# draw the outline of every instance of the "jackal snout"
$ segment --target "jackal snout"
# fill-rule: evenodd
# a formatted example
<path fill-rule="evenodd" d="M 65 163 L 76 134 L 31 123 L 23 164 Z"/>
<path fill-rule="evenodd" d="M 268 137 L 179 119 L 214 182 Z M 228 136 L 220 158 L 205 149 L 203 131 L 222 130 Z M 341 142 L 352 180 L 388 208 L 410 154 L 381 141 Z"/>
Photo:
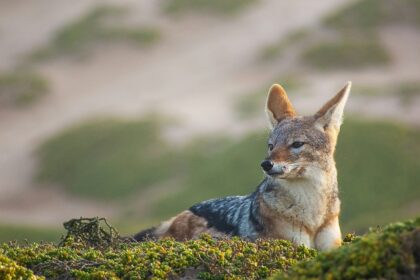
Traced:
<path fill-rule="evenodd" d="M 261 162 L 261 166 L 262 168 L 267 174 L 272 175 L 283 175 L 288 169 L 286 164 L 276 163 L 269 159 L 266 159 Z"/>

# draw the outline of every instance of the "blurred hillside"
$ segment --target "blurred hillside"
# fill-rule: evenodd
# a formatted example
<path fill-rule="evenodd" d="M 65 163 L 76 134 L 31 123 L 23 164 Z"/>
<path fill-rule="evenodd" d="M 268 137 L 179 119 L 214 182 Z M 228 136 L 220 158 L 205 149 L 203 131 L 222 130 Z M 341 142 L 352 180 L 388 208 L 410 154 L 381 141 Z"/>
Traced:
<path fill-rule="evenodd" d="M 267 132 L 263 107 L 268 88 L 273 82 L 283 83 L 299 113 L 312 114 L 349 79 L 354 84 L 337 150 L 340 189 L 343 202 L 342 221 L 345 231 L 364 231 L 367 227 L 419 215 L 420 115 L 420 4 L 414 0 L 349 0 L 312 2 L 263 0 L 207 1 L 172 0 L 113 1 L 5 1 L 0 12 L 0 169 L 0 240 L 13 238 L 54 239 L 58 234 L 61 221 L 78 216 L 105 216 L 128 233 L 157 222 L 200 200 L 232 194 L 244 194 L 253 191 L 263 177 L 258 164 L 265 154 Z"/>

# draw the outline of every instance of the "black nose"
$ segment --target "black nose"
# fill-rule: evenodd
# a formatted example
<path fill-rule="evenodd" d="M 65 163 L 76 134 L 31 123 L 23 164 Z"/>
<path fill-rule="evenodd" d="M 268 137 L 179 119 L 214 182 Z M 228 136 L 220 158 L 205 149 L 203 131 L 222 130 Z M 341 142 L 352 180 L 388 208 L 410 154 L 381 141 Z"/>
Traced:
<path fill-rule="evenodd" d="M 263 162 L 262 160 L 261 166 L 263 169 L 263 170 L 268 172 L 269 171 L 273 168 L 273 164 L 272 162 L 268 160 L 264 160 Z"/>

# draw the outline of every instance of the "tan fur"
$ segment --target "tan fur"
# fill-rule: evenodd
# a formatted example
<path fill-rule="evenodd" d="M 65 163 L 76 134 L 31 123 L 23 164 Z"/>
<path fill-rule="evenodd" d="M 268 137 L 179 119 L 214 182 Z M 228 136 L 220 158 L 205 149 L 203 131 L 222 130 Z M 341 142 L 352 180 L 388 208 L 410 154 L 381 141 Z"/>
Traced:
<path fill-rule="evenodd" d="M 290 151 L 288 149 L 280 148 L 282 149 L 277 149 L 273 150 L 271 157 L 271 159 L 278 162 L 287 161 L 290 157 Z"/>
<path fill-rule="evenodd" d="M 179 241 L 183 241 L 191 239 L 197 239 L 202 233 L 207 233 L 215 237 L 226 237 L 226 235 L 212 228 L 207 228 L 207 222 L 204 218 L 194 215 L 191 211 L 187 210 L 182 212 L 176 216 L 162 223 L 155 229 L 154 233 L 158 239 L 166 238 L 167 237 L 171 237 Z"/>
<path fill-rule="evenodd" d="M 164 227 L 159 227 L 156 232 L 160 232 L 159 236 L 160 238 L 169 236 L 174 238 L 180 241 L 197 238 L 201 233 L 208 231 L 207 224 L 206 220 L 193 214 L 191 211 L 187 210 L 179 214 L 168 221 L 167 224 L 163 223 L 162 226 Z"/>
<path fill-rule="evenodd" d="M 283 119 L 287 117 L 292 117 L 296 116 L 296 112 L 291 103 L 283 87 L 275 83 L 270 89 L 266 104 L 266 111 L 269 117 L 270 123 L 274 126 Z"/>

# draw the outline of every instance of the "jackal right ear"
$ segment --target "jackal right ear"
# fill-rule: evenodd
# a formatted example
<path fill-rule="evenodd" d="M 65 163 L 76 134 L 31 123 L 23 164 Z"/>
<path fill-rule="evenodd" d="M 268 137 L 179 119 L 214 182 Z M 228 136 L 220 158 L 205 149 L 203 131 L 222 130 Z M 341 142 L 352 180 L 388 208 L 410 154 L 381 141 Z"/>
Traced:
<path fill-rule="evenodd" d="M 284 119 L 288 117 L 293 117 L 297 115 L 283 87 L 275 83 L 270 89 L 268 95 L 266 103 L 266 107 L 265 109 L 269 123 L 270 128 L 272 129 L 280 122 Z"/>

